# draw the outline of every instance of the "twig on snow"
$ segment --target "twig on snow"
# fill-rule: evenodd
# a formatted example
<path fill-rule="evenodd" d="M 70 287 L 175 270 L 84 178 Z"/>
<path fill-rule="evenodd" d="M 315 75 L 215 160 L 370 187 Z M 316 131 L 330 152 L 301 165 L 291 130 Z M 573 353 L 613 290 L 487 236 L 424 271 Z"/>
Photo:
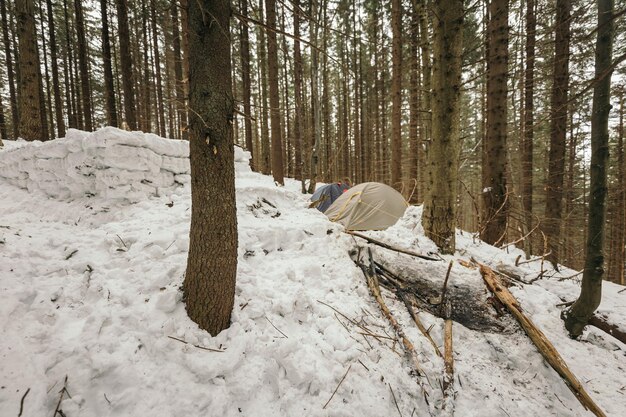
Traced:
<path fill-rule="evenodd" d="M 388 385 L 390 389 L 394 403 L 398 412 L 400 416 L 400 417 L 404 417 L 403 416 L 400 409 L 394 392 L 392 387 L 390 383 L 388 383 Z"/>
<path fill-rule="evenodd" d="M 214 349 L 203 346 L 190 343 L 182 339 L 177 338 L 173 336 L 167 336 L 167 337 L 174 340 L 178 341 L 182 343 L 190 345 L 200 349 L 208 351 L 215 352 L 223 353 L 225 350 Z"/>
<path fill-rule="evenodd" d="M 276 329 L 284 338 L 288 338 L 288 336 L 279 329 L 271 322 L 267 316 L 264 316 L 266 319 L 274 329 Z"/>
<path fill-rule="evenodd" d="M 340 386 L 342 384 L 351 368 L 352 364 L 350 364 L 350 365 L 345 373 L 339 382 L 337 386 L 333 392 L 331 396 L 328 400 L 323 407 L 323 409 L 326 409 L 327 406 L 330 402 L 336 393 Z"/>
<path fill-rule="evenodd" d="M 76 250 L 74 250 L 65 257 L 65 260 L 69 260 L 72 256 L 78 252 L 77 248 Z"/>
<path fill-rule="evenodd" d="M 67 374 L 64 379 L 63 387 L 62 388 L 59 392 L 60 392 L 60 396 L 54 412 L 53 417 L 56 417 L 57 414 L 61 414 L 63 417 L 64 413 L 60 410 L 60 405 L 63 399 L 64 394 L 67 393 L 69 397 L 69 394 L 66 388 L 68 378 Z"/>
<path fill-rule="evenodd" d="M 28 388 L 22 397 L 20 403 L 20 408 L 19 412 L 18 417 L 21 417 L 23 412 L 24 401 L 30 390 L 30 388 Z"/>

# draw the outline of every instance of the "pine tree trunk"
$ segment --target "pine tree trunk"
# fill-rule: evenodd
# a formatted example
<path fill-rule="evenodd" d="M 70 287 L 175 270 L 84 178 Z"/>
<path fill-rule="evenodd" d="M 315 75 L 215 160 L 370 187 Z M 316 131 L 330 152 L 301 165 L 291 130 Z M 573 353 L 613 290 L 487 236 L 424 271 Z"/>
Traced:
<path fill-rule="evenodd" d="M 425 233 L 440 249 L 442 253 L 453 254 L 455 250 L 456 207 L 458 175 L 458 162 L 460 135 L 460 104 L 462 45 L 463 0 L 443 0 L 434 3 L 435 10 L 434 16 L 433 87 L 432 140 L 427 159 L 427 176 L 428 192 L 424 202 L 423 221 Z"/>
<path fill-rule="evenodd" d="M 107 117 L 107 124 L 116 127 L 118 126 L 117 115 L 117 111 L 115 99 L 115 93 L 113 81 L 113 76 L 111 62 L 111 50 L 109 32 L 107 5 L 107 0 L 100 0 L 102 21 L 102 53 L 104 77 L 104 87 L 105 105 Z"/>
<path fill-rule="evenodd" d="M 402 54 L 401 50 L 402 40 L 401 34 L 402 28 L 402 17 L 401 4 L 400 0 L 391 0 L 391 7 L 392 45 L 392 84 L 391 88 L 392 104 L 392 121 L 391 160 L 391 185 L 398 190 L 402 190 L 402 140 L 401 133 L 402 77 Z"/>
<path fill-rule="evenodd" d="M 89 75 L 88 64 L 88 54 L 82 6 L 82 2 L 79 0 L 74 0 L 76 19 L 76 25 L 78 48 L 78 54 L 80 70 L 80 83 L 81 87 L 82 103 L 84 122 L 84 128 L 88 131 L 93 131 L 92 114 L 91 95 Z"/>
<path fill-rule="evenodd" d="M 565 158 L 567 115 L 567 103 L 569 83 L 569 72 L 568 68 L 569 58 L 570 18 L 571 0 L 557 0 L 556 36 L 555 45 L 554 71 L 551 101 L 551 125 L 548 176 L 546 186 L 546 202 L 545 217 L 542 228 L 547 238 L 549 254 L 547 258 L 556 268 L 560 260 L 561 244 L 561 228 Z"/>
<path fill-rule="evenodd" d="M 535 0 L 527 0 L 526 25 L 526 43 L 525 47 L 526 61 L 526 65 L 524 79 L 524 119 L 523 123 L 524 129 L 523 145 L 521 150 L 522 168 L 521 176 L 522 180 L 521 194 L 524 223 L 527 234 L 533 227 L 533 162 L 534 140 L 534 79 L 536 26 L 535 5 Z M 524 248 L 526 253 L 526 257 L 529 258 L 533 252 L 532 241 L 532 236 L 528 236 L 524 242 Z"/>
<path fill-rule="evenodd" d="M 133 83 L 133 65 L 130 47 L 130 37 L 128 23 L 128 13 L 127 0 L 116 0 L 116 4 L 118 17 L 118 33 L 120 45 L 120 57 L 122 77 L 123 98 L 125 119 L 127 125 L 130 130 L 137 130 L 137 121 Z"/>
<path fill-rule="evenodd" d="M 316 188 L 318 170 L 319 154 L 321 135 L 321 123 L 319 93 L 319 51 L 314 48 L 311 51 L 311 114 L 312 146 L 310 154 L 311 158 L 310 163 L 310 177 L 308 189 L 308 193 L 313 194 Z M 309 28 L 310 39 L 312 44 L 317 45 L 318 25 L 310 21 Z M 311 15 L 314 19 L 318 19 L 318 0 L 311 1 Z"/>
<path fill-rule="evenodd" d="M 619 201 L 618 206 L 619 225 L 618 229 L 619 233 L 617 239 L 618 250 L 617 262 L 618 268 L 615 282 L 621 285 L 626 285 L 625 273 L 626 253 L 626 182 L 625 178 L 626 172 L 626 164 L 624 156 L 624 114 L 625 110 L 624 105 L 624 91 L 622 90 L 619 101 L 620 105 L 619 114 L 618 141 L 618 180 L 619 192 L 618 197 Z"/>
<path fill-rule="evenodd" d="M 271 160 L 270 137 L 268 124 L 269 120 L 268 105 L 268 87 L 267 66 L 268 68 L 266 46 L 267 48 L 266 37 L 266 33 L 264 28 L 259 28 L 259 32 L 257 37 L 259 41 L 258 49 L 260 71 L 261 99 L 261 163 L 260 165 L 262 174 L 267 175 L 271 174 Z M 259 6 L 260 20 L 263 20 L 264 10 L 264 0 L 259 0 Z"/>
<path fill-rule="evenodd" d="M 274 180 L 277 184 L 284 185 L 283 159 L 282 144 L 282 135 L 280 109 L 279 89 L 278 82 L 278 61 L 276 31 L 271 30 L 276 28 L 276 5 L 275 0 L 265 0 L 266 10 L 267 14 L 266 23 L 269 29 L 266 34 L 267 38 L 268 58 L 268 79 L 270 106 L 271 138 L 271 150 L 272 148 L 271 163 L 272 173 Z"/>
<path fill-rule="evenodd" d="M 65 63 L 64 68 L 64 80 L 66 103 L 68 119 L 68 128 L 77 128 L 77 121 L 75 113 L 76 106 L 74 102 L 73 85 L 72 59 L 71 38 L 71 34 L 69 26 L 69 17 L 67 5 L 67 0 L 63 0 L 63 5 L 65 28 L 65 38 L 64 59 Z"/>
<path fill-rule="evenodd" d="M 251 101 L 251 87 L 250 64 L 250 56 L 249 33 L 248 27 L 246 22 L 241 22 L 241 27 L 240 50 L 241 56 L 242 78 L 244 115 L 245 140 L 246 148 L 252 156 L 254 149 L 253 149 Z M 248 4 L 247 0 L 241 0 L 240 6 L 241 12 L 244 16 L 248 16 Z M 250 164 L 253 170 L 258 170 L 255 159 L 251 157 Z"/>
<path fill-rule="evenodd" d="M 43 111 L 41 107 L 42 100 L 40 87 L 41 83 L 41 77 L 35 25 L 35 12 L 33 0 L 16 0 L 15 6 L 17 25 L 17 33 L 19 41 L 19 55 L 17 64 L 20 68 L 18 108 L 19 116 L 19 127 L 20 137 L 28 141 L 45 139 L 43 126 L 41 122 Z"/>
<path fill-rule="evenodd" d="M 489 5 L 488 44 L 487 65 L 488 69 L 487 90 L 487 130 L 483 151 L 482 182 L 483 212 L 482 219 L 483 223 L 480 235 L 482 240 L 492 245 L 498 245 L 505 238 L 507 222 L 508 202 L 506 178 L 507 109 L 508 38 L 508 0 L 492 0 Z"/>
<path fill-rule="evenodd" d="M 609 137 L 608 122 L 611 105 L 610 100 L 612 48 L 614 32 L 613 13 L 613 0 L 597 0 L 598 16 L 597 37 L 595 55 L 595 77 L 599 80 L 594 87 L 591 122 L 591 167 L 589 211 L 585 263 L 580 296 L 570 309 L 565 312 L 564 316 L 565 326 L 572 337 L 580 336 L 584 328 L 599 305 L 601 300 L 602 281 L 604 273 L 604 258 L 603 254 L 605 214 L 605 202 L 607 191 L 607 181 L 608 145 Z"/>
<path fill-rule="evenodd" d="M 419 32 L 419 17 L 417 8 L 413 8 L 410 14 L 411 18 L 410 29 L 410 48 L 410 74 L 409 78 L 410 86 L 409 119 L 409 143 L 410 147 L 409 162 L 409 178 L 411 182 L 407 185 L 410 195 L 409 204 L 417 204 L 420 200 L 419 188 L 418 186 L 419 180 L 419 172 L 418 165 L 419 161 L 420 147 L 418 132 L 420 114 L 419 109 L 419 61 L 418 54 Z"/>
<path fill-rule="evenodd" d="M 176 83 L 176 96 L 178 119 L 178 124 L 179 128 L 178 137 L 185 139 L 187 138 L 187 115 L 184 88 L 182 59 L 181 50 L 181 42 L 178 17 L 178 6 L 176 1 L 172 1 L 170 11 L 172 20 L 174 61 L 174 67 Z"/>
<path fill-rule="evenodd" d="M 54 14 L 51 0 L 46 0 L 49 30 L 50 34 L 50 56 L 51 62 L 52 78 L 56 124 L 58 137 L 64 137 L 66 128 L 63 116 L 63 105 L 61 97 L 57 56 L 57 45 L 54 18 Z"/>
<path fill-rule="evenodd" d="M 2 27 L 4 45 L 5 59 L 7 70 L 7 75 L 9 87 L 9 100 L 11 111 L 13 138 L 16 139 L 20 136 L 19 131 L 19 113 L 17 101 L 17 96 L 15 76 L 13 65 L 11 46 L 9 35 L 9 23 L 6 6 L 6 0 L 0 0 L 1 23 Z"/>
<path fill-rule="evenodd" d="M 150 4 L 152 37 L 152 44 L 155 68 L 156 84 L 157 107 L 159 134 L 160 136 L 165 137 L 166 136 L 165 121 L 165 115 L 163 99 L 163 92 L 162 79 L 160 55 L 158 40 L 157 26 L 156 11 L 155 12 L 156 7 L 155 0 L 150 0 Z"/>
<path fill-rule="evenodd" d="M 234 106 L 231 85 L 230 38 L 229 34 L 230 0 L 195 0 L 190 3 L 189 16 L 190 48 L 198 53 L 190 54 L 190 105 L 194 110 L 191 115 L 190 152 L 192 187 L 192 207 L 189 252 L 183 290 L 189 317 L 203 329 L 214 335 L 229 327 L 234 301 L 237 266 L 237 223 L 235 197 L 234 148 L 232 138 L 232 125 Z"/>
<path fill-rule="evenodd" d="M 294 151 L 295 163 L 294 178 L 297 180 L 303 180 L 302 165 L 303 133 L 302 118 L 303 120 L 302 99 L 302 80 L 303 76 L 302 63 L 299 38 L 300 38 L 300 0 L 295 0 L 294 7 L 294 103 L 295 107 L 294 122 L 295 138 L 294 145 L 295 149 Z"/>
<path fill-rule="evenodd" d="M 52 107 L 52 91 L 48 61 L 47 47 L 48 43 L 46 40 L 44 20 L 45 20 L 42 3 L 39 2 L 40 27 L 41 29 L 41 42 L 43 54 L 43 59 L 45 79 L 45 94 L 44 92 L 43 79 L 41 87 L 42 91 L 41 93 L 42 101 L 45 101 L 45 104 L 42 104 L 42 109 L 47 109 L 44 113 L 44 117 L 42 117 L 42 121 L 45 126 L 44 131 L 46 140 L 49 139 L 54 139 L 54 133 L 55 129 L 54 124 L 54 117 Z"/>
<path fill-rule="evenodd" d="M 431 93 L 432 85 L 431 80 L 432 74 L 431 55 L 430 42 L 428 34 L 429 25 L 428 10 L 426 0 L 419 1 L 420 17 L 419 29 L 420 35 L 422 86 L 422 99 L 421 116 L 423 128 L 421 134 L 422 150 L 420 164 L 425 165 L 428 151 L 431 139 L 432 110 L 431 99 Z M 420 195 L 425 195 L 427 190 L 425 190 L 426 182 L 422 180 L 419 185 Z"/>

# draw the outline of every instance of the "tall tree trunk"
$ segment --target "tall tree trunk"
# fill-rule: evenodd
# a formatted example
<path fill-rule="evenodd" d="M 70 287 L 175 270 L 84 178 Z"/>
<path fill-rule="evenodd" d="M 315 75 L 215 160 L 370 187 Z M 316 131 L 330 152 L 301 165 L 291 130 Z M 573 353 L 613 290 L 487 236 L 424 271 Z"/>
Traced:
<path fill-rule="evenodd" d="M 276 5 L 275 0 L 265 0 L 267 16 L 266 23 L 269 29 L 267 33 L 268 61 L 268 79 L 270 106 L 271 138 L 271 145 L 272 151 L 271 160 L 272 174 L 275 182 L 284 186 L 283 158 L 282 145 L 280 106 L 278 79 L 278 61 L 276 31 Z"/>
<path fill-rule="evenodd" d="M 241 22 L 240 50 L 241 56 L 242 78 L 244 115 L 245 140 L 246 148 L 253 157 L 253 149 L 251 101 L 251 87 L 250 64 L 250 56 L 249 33 L 248 27 L 246 22 Z M 244 16 L 248 16 L 248 5 L 247 0 L 241 0 L 240 6 L 241 12 Z M 255 159 L 251 157 L 250 165 L 253 169 L 258 170 Z"/>
<path fill-rule="evenodd" d="M 409 203 L 414 204 L 418 203 L 420 199 L 419 189 L 418 185 L 419 181 L 419 172 L 418 168 L 420 151 L 419 134 L 419 119 L 420 115 L 419 108 L 419 59 L 418 54 L 419 32 L 419 16 L 417 8 L 413 8 L 410 14 L 411 18 L 410 29 L 410 49 L 410 87 L 409 120 L 409 143 L 410 147 L 409 162 L 409 178 L 411 181 L 408 188 L 410 195 Z"/>
<path fill-rule="evenodd" d="M 488 44 L 487 65 L 488 69 L 487 90 L 487 131 L 483 150 L 482 181 L 483 213 L 482 217 L 483 223 L 480 236 L 483 241 L 493 245 L 498 245 L 505 237 L 507 221 L 508 203 L 506 176 L 507 111 L 508 38 L 508 15 L 509 9 L 508 0 L 492 0 L 489 5 Z"/>
<path fill-rule="evenodd" d="M 45 139 L 43 126 L 41 122 L 43 111 L 41 107 L 42 100 L 41 93 L 41 77 L 35 23 L 35 12 L 33 0 L 16 0 L 15 6 L 17 25 L 17 33 L 19 41 L 19 50 L 18 65 L 20 69 L 18 109 L 19 113 L 19 127 L 20 137 L 29 141 Z"/>
<path fill-rule="evenodd" d="M 259 28 L 258 39 L 259 39 L 258 50 L 260 71 L 261 99 L 261 170 L 262 174 L 267 175 L 271 174 L 271 160 L 270 137 L 268 123 L 269 119 L 268 106 L 268 81 L 267 70 L 268 68 L 266 48 L 266 33 L 264 28 Z M 264 0 L 259 0 L 259 8 L 260 20 L 263 21 L 264 7 Z"/>
<path fill-rule="evenodd" d="M 431 139 L 432 110 L 431 99 L 431 75 L 432 71 L 430 42 L 428 34 L 429 22 L 426 0 L 420 0 L 418 4 L 420 12 L 420 21 L 419 25 L 420 37 L 422 86 L 422 103 L 421 112 L 422 126 L 421 139 L 423 152 L 421 152 L 421 159 L 420 163 L 425 163 Z M 419 185 L 419 190 L 421 195 L 425 195 L 425 186 L 426 182 L 422 181 Z"/>
<path fill-rule="evenodd" d="M 603 254 L 605 214 L 605 202 L 607 191 L 607 183 L 608 143 L 609 137 L 608 122 L 611 105 L 610 100 L 612 48 L 614 32 L 613 13 L 613 0 L 597 0 L 598 16 L 597 37 L 595 55 L 595 75 L 598 80 L 594 87 L 591 122 L 591 166 L 589 211 L 585 263 L 580 296 L 569 310 L 565 311 L 563 315 L 565 326 L 572 337 L 579 336 L 600 303 L 601 299 L 602 281 L 604 273 L 604 258 Z"/>
<path fill-rule="evenodd" d="M 116 4 L 118 17 L 118 33 L 120 45 L 120 57 L 122 77 L 123 97 L 125 120 L 130 130 L 137 130 L 137 121 L 133 83 L 133 65 L 130 47 L 130 37 L 128 23 L 128 11 L 127 0 L 116 0 Z"/>
<path fill-rule="evenodd" d="M 82 6 L 82 1 L 78 0 L 74 0 L 76 19 L 76 25 L 78 48 L 78 54 L 80 70 L 80 79 L 84 124 L 84 128 L 88 131 L 93 131 L 91 98 L 90 79 L 88 65 L 88 54 L 83 13 Z"/>
<path fill-rule="evenodd" d="M 16 139 L 20 136 L 19 129 L 19 113 L 17 101 L 17 96 L 15 76 L 13 65 L 11 46 L 9 35 L 9 22 L 6 7 L 6 0 L 0 0 L 0 7 L 4 47 L 6 67 L 7 67 L 7 75 L 9 87 L 9 92 L 10 96 L 9 100 L 11 111 L 12 128 L 13 132 L 13 138 Z"/>
<path fill-rule="evenodd" d="M 434 3 L 435 11 L 434 15 L 433 94 L 432 140 L 428 154 L 427 170 L 428 192 L 424 205 L 423 222 L 426 235 L 441 249 L 442 253 L 453 254 L 455 250 L 456 205 L 458 182 L 458 160 L 460 136 L 460 104 L 462 45 L 463 0 L 443 0 Z"/>
<path fill-rule="evenodd" d="M 565 160 L 566 137 L 567 115 L 567 102 L 569 82 L 569 72 L 568 68 L 569 58 L 570 20 L 571 0 L 557 0 L 557 11 L 554 68 L 551 102 L 551 123 L 550 144 L 546 199 L 545 219 L 543 225 L 543 230 L 547 238 L 549 254 L 547 258 L 557 268 L 560 260 L 561 242 L 560 244 Z"/>
<path fill-rule="evenodd" d="M 57 45 L 54 18 L 54 14 L 51 0 L 46 0 L 48 21 L 50 36 L 50 52 L 54 101 L 56 124 L 58 137 L 64 137 L 66 128 L 63 116 L 63 105 L 61 97 L 57 56 Z"/>
<path fill-rule="evenodd" d="M 152 45 L 154 58 L 156 82 L 158 116 L 159 136 L 166 137 L 165 120 L 165 115 L 163 99 L 163 92 L 161 68 L 160 53 L 158 41 L 156 10 L 155 0 L 150 0 L 152 39 Z"/>
<path fill-rule="evenodd" d="M 102 21 L 102 51 L 105 91 L 104 90 L 106 111 L 107 117 L 107 124 L 116 127 L 118 126 L 116 102 L 115 99 L 115 92 L 113 80 L 113 76 L 111 62 L 111 50 L 109 32 L 107 5 L 107 0 L 100 0 Z"/>
<path fill-rule="evenodd" d="M 75 103 L 73 87 L 73 61 L 71 43 L 72 45 L 67 0 L 63 0 L 63 7 L 65 27 L 65 49 L 64 47 L 65 54 L 64 58 L 65 62 L 64 69 L 64 78 L 66 102 L 68 118 L 68 128 L 77 128 L 76 106 Z"/>
<path fill-rule="evenodd" d="M 618 135 L 618 180 L 619 192 L 618 196 L 619 200 L 618 207 L 619 224 L 617 242 L 618 247 L 617 260 L 618 270 L 615 282 L 621 285 L 626 285 L 625 274 L 626 252 L 626 184 L 625 176 L 626 174 L 626 167 L 624 155 L 624 115 L 625 111 L 624 104 L 624 91 L 622 90 L 620 96 L 620 101 Z"/>
<path fill-rule="evenodd" d="M 148 8 L 145 0 L 142 0 L 141 8 L 142 30 L 143 63 L 143 85 L 144 107 L 144 120 L 142 121 L 144 126 L 143 130 L 146 132 L 152 132 L 152 111 L 151 96 L 152 94 L 151 89 L 152 83 L 150 75 L 149 54 L 148 52 L 150 48 L 148 41 Z"/>
<path fill-rule="evenodd" d="M 192 208 L 189 253 L 183 288 L 188 316 L 203 329 L 214 335 L 229 327 L 234 301 L 237 266 L 237 223 L 235 197 L 234 148 L 232 138 L 232 124 L 234 107 L 231 83 L 230 38 L 229 34 L 230 0 L 195 0 L 190 3 L 189 14 L 190 49 L 198 52 L 190 55 L 190 105 L 194 110 L 191 115 L 190 154 L 192 185 Z"/>
<path fill-rule="evenodd" d="M 184 89 L 183 71 L 181 49 L 181 42 L 178 17 L 178 5 L 176 1 L 172 1 L 170 10 L 172 22 L 173 36 L 174 66 L 176 82 L 176 96 L 179 130 L 179 138 L 187 139 L 187 114 Z"/>
<path fill-rule="evenodd" d="M 308 190 L 310 194 L 315 193 L 318 171 L 319 154 L 321 135 L 321 120 L 320 111 L 319 88 L 319 51 L 312 47 L 311 54 L 311 118 L 312 140 L 310 167 L 310 178 Z M 311 43 L 317 45 L 318 25 L 311 22 L 309 24 Z M 316 21 L 319 17 L 318 14 L 318 0 L 311 0 L 311 15 Z"/>
<path fill-rule="evenodd" d="M 401 0 L 392 0 L 391 5 L 392 47 L 392 84 L 391 88 L 392 104 L 392 121 L 391 162 L 391 185 L 400 191 L 402 188 L 402 140 L 401 133 L 402 77 L 402 53 L 401 49 L 402 41 L 401 33 L 402 29 L 402 21 Z"/>
<path fill-rule="evenodd" d="M 533 227 L 533 162 L 534 140 L 534 81 L 535 51 L 536 26 L 535 5 L 535 0 L 527 0 L 526 8 L 526 43 L 525 47 L 526 61 L 526 65 L 524 79 L 524 119 L 523 124 L 524 128 L 523 145 L 521 151 L 522 164 L 521 162 L 522 171 L 521 173 L 522 181 L 521 194 L 524 222 L 527 234 Z M 524 246 L 527 258 L 529 258 L 533 252 L 532 243 L 532 236 L 528 236 L 524 242 Z"/>
<path fill-rule="evenodd" d="M 46 139 L 53 139 L 55 133 L 53 109 L 52 108 L 52 91 L 48 61 L 47 46 L 48 42 L 46 40 L 44 20 L 45 20 L 42 3 L 39 1 L 40 26 L 41 30 L 41 40 L 43 55 L 43 59 L 45 79 L 45 94 L 44 92 L 43 79 L 41 84 L 42 109 L 47 109 L 44 113 L 44 117 L 42 117 L 42 121 L 45 126 L 44 133 Z"/>
<path fill-rule="evenodd" d="M 294 178 L 297 180 L 303 180 L 302 163 L 303 135 L 304 137 L 303 124 L 302 85 L 303 73 L 299 37 L 300 39 L 300 0 L 295 0 L 294 6 L 294 98 L 295 108 L 294 121 L 295 139 L 294 143 L 295 151 L 295 163 Z M 304 192 L 304 181 L 302 185 Z"/>
<path fill-rule="evenodd" d="M 2 139 L 7 139 L 7 133 L 6 120 L 4 110 L 4 104 L 3 106 L 1 95 L 0 96 L 0 147 L 4 146 L 3 145 Z M 4 87 L 3 86 L 1 82 L 0 83 L 0 88 Z"/>

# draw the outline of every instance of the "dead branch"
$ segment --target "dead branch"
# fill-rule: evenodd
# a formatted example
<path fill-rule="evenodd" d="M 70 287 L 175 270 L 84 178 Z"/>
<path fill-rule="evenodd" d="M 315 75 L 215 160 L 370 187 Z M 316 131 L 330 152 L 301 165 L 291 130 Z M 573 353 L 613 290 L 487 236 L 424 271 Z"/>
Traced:
<path fill-rule="evenodd" d="M 18 417 L 21 417 L 23 412 L 24 401 L 26 397 L 30 391 L 30 388 L 28 388 L 22 397 L 20 403 L 20 407 Z"/>
<path fill-rule="evenodd" d="M 419 376 L 424 376 L 425 374 L 421 368 L 417 357 L 417 353 L 412 343 L 408 339 L 405 334 L 404 331 L 387 306 L 381 294 L 378 277 L 374 270 L 361 265 L 361 268 L 366 278 L 367 284 L 372 294 L 384 315 L 390 323 L 397 335 L 402 341 L 403 345 L 411 360 L 413 366 Z"/>
<path fill-rule="evenodd" d="M 488 288 L 507 308 L 511 314 L 515 317 L 531 340 L 535 345 L 546 360 L 558 374 L 562 377 L 566 384 L 582 404 L 584 408 L 590 410 L 597 416 L 602 417 L 607 417 L 604 413 L 593 400 L 576 377 L 571 371 L 561 356 L 552 344 L 547 338 L 524 313 L 519 303 L 506 287 L 503 286 L 496 274 L 488 267 L 484 265 L 480 265 L 480 271 Z"/>
<path fill-rule="evenodd" d="M 438 259 L 424 255 L 408 250 L 396 247 L 380 241 L 359 233 L 350 231 L 343 232 L 354 236 L 359 237 L 371 243 L 384 248 L 401 253 L 409 255 L 422 259 L 432 261 L 438 261 L 441 259 Z"/>
<path fill-rule="evenodd" d="M 452 325 L 451 314 L 452 306 L 450 300 L 445 300 L 444 314 L 445 318 L 444 329 L 444 355 L 445 373 L 443 381 L 443 392 L 444 398 L 448 398 L 452 390 L 454 379 L 453 352 Z M 445 407 L 445 400 L 444 405 Z"/>
<path fill-rule="evenodd" d="M 327 406 L 330 402 L 336 393 L 340 386 L 342 384 L 351 368 L 352 364 L 350 364 L 350 365 L 341 379 L 333 392 L 331 396 L 328 400 L 323 407 L 323 409 L 326 409 Z"/>
<path fill-rule="evenodd" d="M 388 383 L 388 385 L 390 389 L 392 396 L 393 399 L 397 410 L 400 416 L 400 417 L 404 417 L 403 416 L 400 409 L 394 392 L 392 388 L 391 384 Z"/>
<path fill-rule="evenodd" d="M 67 391 L 66 387 L 67 385 L 68 376 L 66 375 L 64 379 L 64 383 L 62 389 L 58 392 L 60 392 L 60 396 L 58 401 L 54 412 L 53 417 L 56 417 L 57 413 L 63 415 L 61 410 L 60 409 L 60 405 L 63 399 L 64 395 Z"/>
<path fill-rule="evenodd" d="M 207 351 L 223 353 L 224 351 L 225 350 L 214 349 L 203 346 L 190 343 L 182 339 L 177 338 L 173 336 L 167 336 L 167 337 L 174 340 L 178 341 L 182 343 L 190 345 L 199 349 L 205 350 Z"/>
<path fill-rule="evenodd" d="M 267 316 L 265 316 L 266 319 L 274 329 L 278 331 L 284 338 L 288 338 L 288 336 L 279 329 L 271 322 Z"/>

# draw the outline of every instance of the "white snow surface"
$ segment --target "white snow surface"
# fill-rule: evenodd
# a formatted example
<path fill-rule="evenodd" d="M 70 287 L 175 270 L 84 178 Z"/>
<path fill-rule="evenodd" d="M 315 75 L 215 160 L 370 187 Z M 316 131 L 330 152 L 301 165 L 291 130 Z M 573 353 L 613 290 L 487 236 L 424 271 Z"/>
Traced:
<path fill-rule="evenodd" d="M 288 179 L 285 187 L 276 187 L 271 178 L 252 172 L 247 164 L 249 154 L 236 147 L 236 176 L 239 252 L 235 305 L 231 327 L 213 338 L 188 318 L 181 297 L 189 240 L 190 200 L 188 143 L 109 128 L 90 133 L 71 130 L 66 138 L 44 143 L 6 142 L 0 153 L 0 284 L 0 417 L 18 415 L 23 398 L 23 416 L 53 415 L 67 376 L 66 391 L 59 405 L 65 416 L 397 416 L 457 415 L 464 416 L 590 416 L 521 330 L 506 334 L 476 332 L 454 323 L 455 392 L 443 411 L 440 384 L 444 364 L 413 324 L 405 308 L 384 290 L 384 298 L 412 341 L 428 379 L 416 377 L 389 325 L 370 296 L 362 274 L 347 254 L 358 242 L 316 210 L 310 209 L 296 182 Z M 610 416 L 623 416 L 626 409 L 626 345 L 590 326 L 580 341 L 568 339 L 555 304 L 577 297 L 580 277 L 558 281 L 576 271 L 551 271 L 533 284 L 511 287 L 526 312 L 554 344 L 599 406 Z M 457 254 L 439 262 L 421 260 L 375 248 L 375 256 L 413 268 L 440 285 L 450 260 L 474 258 L 494 267 L 506 264 L 526 281 L 538 276 L 540 261 L 514 267 L 519 250 L 503 251 L 478 241 L 472 234 L 457 232 Z M 420 207 L 411 207 L 395 226 L 371 236 L 424 253 L 437 250 L 422 232 Z M 600 312 L 619 325 L 626 323 L 626 290 L 605 281 Z M 455 262 L 449 284 L 463 281 L 482 286 L 480 274 Z M 442 345 L 443 321 L 427 312 L 418 313 L 437 343 Z M 419 381 L 429 395 L 427 406 Z"/>

